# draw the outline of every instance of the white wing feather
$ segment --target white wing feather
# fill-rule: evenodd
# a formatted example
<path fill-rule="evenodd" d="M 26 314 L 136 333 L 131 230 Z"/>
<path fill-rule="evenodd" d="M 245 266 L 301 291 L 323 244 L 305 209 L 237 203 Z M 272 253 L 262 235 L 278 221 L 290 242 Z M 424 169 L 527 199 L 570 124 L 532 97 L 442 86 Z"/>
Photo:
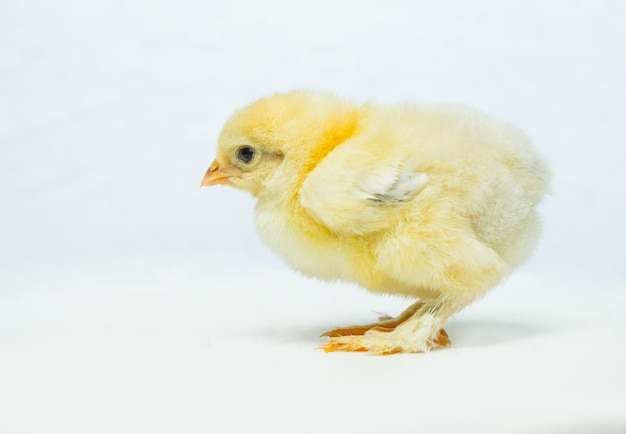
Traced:
<path fill-rule="evenodd" d="M 382 161 L 378 160 L 362 161 L 357 166 L 352 159 L 350 153 L 332 153 L 309 174 L 305 180 L 300 191 L 300 202 L 304 209 L 317 221 L 337 233 L 361 235 L 381 230 L 392 222 L 392 214 L 396 212 L 398 207 L 403 206 L 425 187 L 429 179 L 427 174 L 415 171 L 412 166 L 398 159 Z"/>

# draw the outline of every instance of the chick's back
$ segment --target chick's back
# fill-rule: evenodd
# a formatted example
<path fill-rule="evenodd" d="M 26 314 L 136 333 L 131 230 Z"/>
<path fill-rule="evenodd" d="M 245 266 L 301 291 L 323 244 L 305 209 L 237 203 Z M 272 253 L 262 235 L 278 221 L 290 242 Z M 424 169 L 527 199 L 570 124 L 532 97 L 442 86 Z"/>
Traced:
<path fill-rule="evenodd" d="M 549 169 L 544 160 L 535 150 L 527 137 L 515 127 L 500 122 L 478 111 L 466 107 L 446 105 L 416 107 L 406 105 L 374 110 L 376 120 L 372 124 L 372 129 L 398 143 L 398 153 L 413 155 L 416 162 L 415 170 L 427 173 L 432 179 L 423 195 L 414 197 L 416 206 L 407 208 L 417 212 L 427 196 L 434 202 L 449 203 L 451 214 L 456 213 L 468 223 L 467 229 L 473 232 L 478 239 L 491 247 L 512 267 L 527 259 L 540 233 L 539 219 L 535 208 L 548 189 Z M 412 213 L 417 224 L 420 219 L 420 212 Z"/>

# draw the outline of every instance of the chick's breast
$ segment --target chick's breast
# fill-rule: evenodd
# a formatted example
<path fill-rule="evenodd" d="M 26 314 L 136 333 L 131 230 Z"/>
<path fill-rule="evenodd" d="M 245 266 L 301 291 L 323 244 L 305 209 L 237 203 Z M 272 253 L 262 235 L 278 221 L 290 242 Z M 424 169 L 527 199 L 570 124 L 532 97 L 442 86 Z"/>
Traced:
<path fill-rule="evenodd" d="M 345 272 L 353 267 L 350 252 L 350 239 L 345 240 L 330 233 L 327 229 L 299 210 L 299 206 L 284 206 L 269 200 L 260 200 L 257 204 L 255 211 L 257 230 L 261 238 L 270 249 L 278 254 L 293 268 L 308 276 L 329 280 L 334 280 L 338 279 L 351 280 L 352 275 Z"/>

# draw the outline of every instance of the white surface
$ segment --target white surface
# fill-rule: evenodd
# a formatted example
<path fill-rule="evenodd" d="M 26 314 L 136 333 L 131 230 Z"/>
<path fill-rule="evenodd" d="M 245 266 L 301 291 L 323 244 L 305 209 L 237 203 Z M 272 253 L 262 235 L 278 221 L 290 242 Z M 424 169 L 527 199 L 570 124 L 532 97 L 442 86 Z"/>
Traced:
<path fill-rule="evenodd" d="M 0 6 L 0 433 L 229 433 L 600 432 L 626 431 L 626 284 L 625 175 L 623 170 L 626 102 L 625 7 L 621 2 L 384 2 L 202 2 L 28 2 L 7 1 Z M 293 274 L 259 244 L 252 222 L 253 199 L 225 187 L 201 191 L 198 183 L 211 160 L 220 126 L 233 110 L 264 94 L 293 88 L 310 88 L 334 92 L 354 100 L 452 102 L 473 105 L 525 129 L 555 166 L 554 195 L 544 204 L 545 234 L 535 257 L 502 286 L 452 320 L 447 327 L 454 347 L 429 354 L 380 357 L 314 351 L 321 332 L 333 326 L 372 321 L 376 311 L 397 314 L 409 301 L 377 296 L 350 286 L 321 284 Z"/>

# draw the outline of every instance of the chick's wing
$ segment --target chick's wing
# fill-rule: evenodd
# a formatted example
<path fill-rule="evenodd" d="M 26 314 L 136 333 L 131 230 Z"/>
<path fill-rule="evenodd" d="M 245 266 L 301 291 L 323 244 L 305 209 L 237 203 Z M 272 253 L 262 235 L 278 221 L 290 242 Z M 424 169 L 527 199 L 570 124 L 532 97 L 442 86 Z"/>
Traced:
<path fill-rule="evenodd" d="M 428 176 L 416 170 L 415 164 L 408 158 L 390 154 L 383 148 L 362 147 L 347 143 L 337 148 L 327 155 L 306 178 L 300 190 L 300 204 L 314 219 L 336 233 L 350 235 L 363 235 L 381 230 L 394 221 L 394 217 L 428 182 Z"/>

